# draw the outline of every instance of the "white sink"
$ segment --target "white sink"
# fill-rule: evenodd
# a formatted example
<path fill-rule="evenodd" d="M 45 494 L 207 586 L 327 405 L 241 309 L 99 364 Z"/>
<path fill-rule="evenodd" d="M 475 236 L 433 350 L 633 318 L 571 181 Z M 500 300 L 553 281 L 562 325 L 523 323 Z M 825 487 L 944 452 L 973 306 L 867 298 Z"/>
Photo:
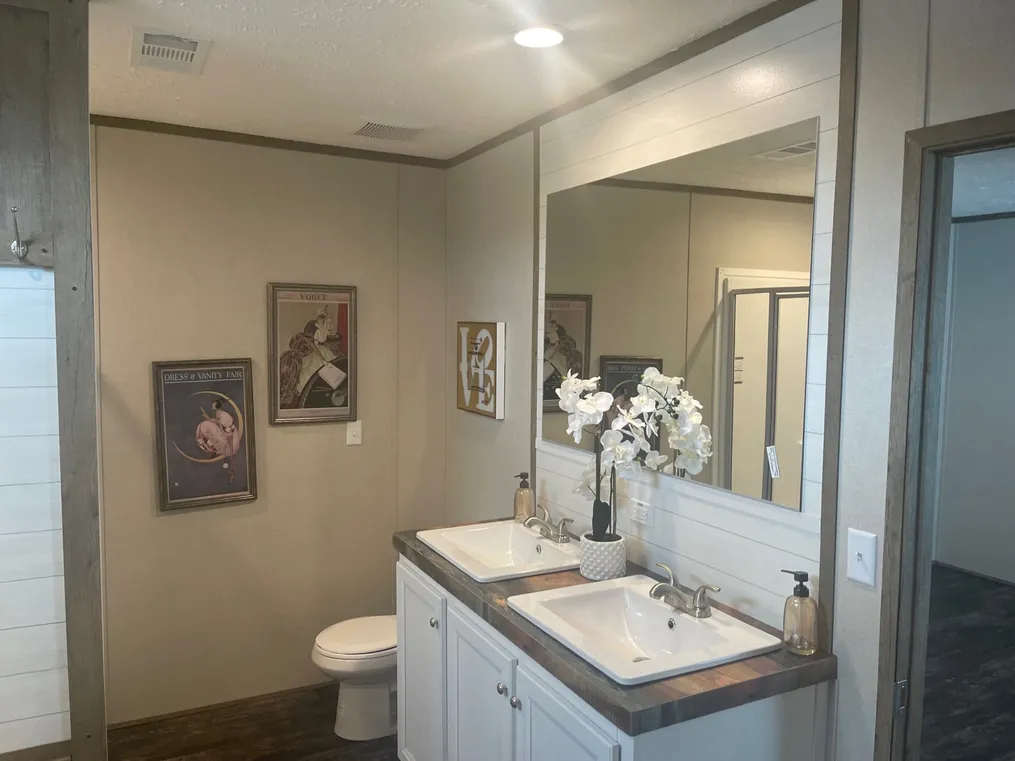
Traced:
<path fill-rule="evenodd" d="M 632 576 L 619 579 L 509 597 L 508 605 L 620 684 L 633 685 L 686 673 L 777 650 L 782 646 L 778 638 L 713 608 L 710 618 L 696 619 L 650 597 L 649 591 L 656 582 L 645 576 Z"/>
<path fill-rule="evenodd" d="M 512 520 L 499 522 L 430 530 L 418 532 L 418 538 L 476 581 L 489 582 L 578 568 L 579 564 L 579 551 L 577 541 L 560 545 L 543 538 L 536 530 L 527 528 Z"/>

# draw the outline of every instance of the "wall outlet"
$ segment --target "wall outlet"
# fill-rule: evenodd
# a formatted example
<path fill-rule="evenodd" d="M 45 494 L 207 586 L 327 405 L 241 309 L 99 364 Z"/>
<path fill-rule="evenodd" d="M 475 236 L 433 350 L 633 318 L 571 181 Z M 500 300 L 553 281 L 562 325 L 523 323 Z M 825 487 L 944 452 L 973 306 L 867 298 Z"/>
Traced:
<path fill-rule="evenodd" d="M 631 516 L 632 522 L 642 524 L 650 527 L 654 525 L 654 512 L 651 505 L 635 500 L 630 500 Z"/>
<path fill-rule="evenodd" d="M 358 446 L 362 444 L 362 425 L 360 420 L 348 422 L 346 429 L 347 446 Z"/>

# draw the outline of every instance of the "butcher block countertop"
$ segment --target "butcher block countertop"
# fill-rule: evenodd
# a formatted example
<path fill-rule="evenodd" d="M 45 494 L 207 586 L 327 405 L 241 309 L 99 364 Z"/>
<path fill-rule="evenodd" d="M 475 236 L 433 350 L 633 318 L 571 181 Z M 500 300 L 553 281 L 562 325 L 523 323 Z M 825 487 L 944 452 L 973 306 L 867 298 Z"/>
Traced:
<path fill-rule="evenodd" d="M 416 531 L 405 531 L 393 535 L 393 544 L 396 550 L 530 657 L 624 733 L 634 736 L 837 678 L 837 658 L 824 651 L 810 657 L 797 656 L 783 650 L 691 673 L 635 686 L 621 686 L 507 606 L 508 596 L 589 583 L 575 570 L 489 583 L 476 582 L 416 538 Z M 712 606 L 777 636 L 782 633 L 720 603 L 712 602 Z M 656 576 L 640 566 L 629 562 L 628 575 Z"/>

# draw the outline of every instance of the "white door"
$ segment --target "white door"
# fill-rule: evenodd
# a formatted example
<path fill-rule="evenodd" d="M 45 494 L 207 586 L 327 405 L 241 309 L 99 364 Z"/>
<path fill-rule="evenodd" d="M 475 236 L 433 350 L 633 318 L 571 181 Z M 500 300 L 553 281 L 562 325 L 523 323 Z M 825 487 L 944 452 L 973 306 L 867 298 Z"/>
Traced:
<path fill-rule="evenodd" d="M 445 598 L 403 563 L 399 561 L 396 572 L 398 632 L 397 665 L 398 750 L 401 761 L 446 761 L 445 721 L 446 713 L 445 656 Z"/>
<path fill-rule="evenodd" d="M 587 720 L 572 707 L 543 686 L 536 677 L 523 666 L 516 668 L 516 693 L 512 704 L 515 709 L 516 761 L 616 761 L 619 757 L 619 745 Z"/>
<path fill-rule="evenodd" d="M 447 616 L 448 761 L 513 761 L 513 712 L 508 699 L 514 694 L 514 671 L 517 661 L 491 638 L 473 625 L 453 607 Z"/>

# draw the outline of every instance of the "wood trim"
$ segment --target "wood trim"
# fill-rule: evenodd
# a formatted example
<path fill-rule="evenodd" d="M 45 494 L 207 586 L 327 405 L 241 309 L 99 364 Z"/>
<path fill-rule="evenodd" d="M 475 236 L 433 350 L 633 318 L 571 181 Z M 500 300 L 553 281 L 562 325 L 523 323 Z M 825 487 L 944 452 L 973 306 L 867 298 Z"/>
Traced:
<path fill-rule="evenodd" d="M 611 177 L 589 183 L 595 185 L 631 189 L 733 197 L 744 198 L 758 200 L 813 205 L 813 197 L 788 194 L 773 193 L 726 188 L 662 182 L 646 181 Z"/>
<path fill-rule="evenodd" d="M 71 745 L 70 740 L 13 751 L 6 753 L 0 753 L 0 761 L 70 761 L 71 755 Z"/>
<path fill-rule="evenodd" d="M 993 213 L 952 217 L 951 224 L 957 224 L 1008 219 L 1015 218 L 1015 211 L 1010 211 L 1006 212 L 999 212 Z"/>
<path fill-rule="evenodd" d="M 442 169 L 449 168 L 448 160 L 417 156 L 270 137 L 230 131 L 188 126 L 170 123 L 93 114 L 89 117 L 91 124 L 95 126 L 155 133 L 252 146 L 382 162 Z"/>
<path fill-rule="evenodd" d="M 651 61 L 609 82 L 563 104 L 528 120 L 447 160 L 447 166 L 454 167 L 541 126 L 632 86 L 783 16 L 808 4 L 814 0 L 776 0 L 768 4 Z"/>
<path fill-rule="evenodd" d="M 924 664 L 913 664 L 923 651 L 926 628 L 926 595 L 920 596 L 929 555 L 926 536 L 931 518 L 923 508 L 921 490 L 927 490 L 921 469 L 921 447 L 927 424 L 933 424 L 934 416 L 925 414 L 925 395 L 937 398 L 932 362 L 936 360 L 935 348 L 929 345 L 932 330 L 941 331 L 931 305 L 941 297 L 940 276 L 935 284 L 933 268 L 940 265 L 942 238 L 951 221 L 949 188 L 952 156 L 1015 145 L 1015 110 L 914 130 L 906 134 L 892 394 L 889 439 L 877 703 L 875 721 L 875 760 L 880 761 L 917 757 L 920 709 L 907 710 L 906 721 L 894 720 L 894 682 L 899 679 L 913 677 L 911 696 L 922 683 Z"/>
<path fill-rule="evenodd" d="M 828 338 L 826 362 L 825 419 L 824 423 L 818 595 L 819 607 L 819 644 L 832 652 L 837 542 L 840 442 L 842 423 L 842 400 L 851 213 L 853 182 L 858 84 L 860 0 L 843 0 L 840 69 L 840 91 L 838 115 L 838 138 L 832 228 Z"/>
<path fill-rule="evenodd" d="M 540 309 L 539 304 L 541 292 L 540 285 L 540 257 L 541 241 L 540 237 L 541 213 L 540 179 L 541 175 L 541 155 L 540 128 L 536 127 L 532 132 L 534 157 L 533 166 L 534 175 L 533 180 L 534 193 L 533 198 L 534 226 L 532 332 L 533 361 L 532 392 L 530 415 L 530 439 L 531 443 L 530 472 L 531 483 L 535 488 L 537 469 L 537 451 L 536 447 L 538 422 L 541 418 L 542 395 L 536 391 L 542 368 L 537 365 Z"/>
<path fill-rule="evenodd" d="M 96 335 L 90 203 L 90 132 L 88 122 L 88 1 L 70 0 L 54 5 L 50 13 L 50 84 L 51 225 L 54 235 L 56 329 L 65 595 L 71 735 L 71 754 L 76 761 L 105 761 L 106 755 L 104 662 L 98 476 Z"/>
<path fill-rule="evenodd" d="M 248 703 L 321 689 L 333 685 L 337 688 L 336 684 L 329 680 L 263 694 L 166 713 L 112 724 L 108 725 L 108 731 L 113 732 L 118 730 L 150 724 L 166 720 L 184 717 L 204 712 L 242 705 Z M 0 761 L 8 760 L 0 757 Z"/>

